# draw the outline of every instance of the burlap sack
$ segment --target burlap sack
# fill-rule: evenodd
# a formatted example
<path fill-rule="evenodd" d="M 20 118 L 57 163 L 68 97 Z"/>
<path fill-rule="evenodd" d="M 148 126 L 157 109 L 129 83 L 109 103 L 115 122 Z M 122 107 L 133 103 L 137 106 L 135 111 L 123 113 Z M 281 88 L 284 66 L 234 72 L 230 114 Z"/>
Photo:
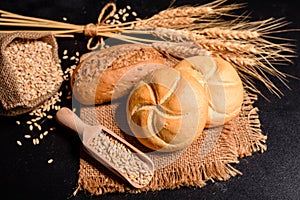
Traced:
<path fill-rule="evenodd" d="M 49 87 L 50 92 L 38 98 L 33 99 L 29 101 L 24 101 L 24 99 L 20 93 L 19 89 L 16 83 L 16 77 L 14 73 L 11 68 L 8 58 L 4 54 L 4 50 L 10 43 L 16 39 L 25 39 L 40 40 L 52 46 L 52 51 L 53 59 L 56 64 L 60 62 L 58 55 L 58 46 L 55 37 L 49 33 L 27 32 L 15 32 L 9 33 L 0 34 L 0 115 L 12 116 L 22 114 L 30 111 L 51 97 L 60 87 L 63 80 L 62 76 L 60 81 L 58 81 L 53 87 Z M 32 74 L 33 77 L 36 74 Z"/>
<path fill-rule="evenodd" d="M 78 186 L 75 192 L 82 190 L 86 190 L 93 195 L 98 195 L 106 193 L 121 192 L 137 193 L 144 191 L 150 191 L 179 188 L 185 186 L 194 186 L 203 187 L 209 181 L 224 181 L 238 174 L 243 174 L 231 165 L 238 163 L 240 158 L 246 156 L 250 156 L 255 152 L 263 152 L 267 149 L 265 143 L 267 138 L 261 131 L 257 108 L 253 107 L 253 104 L 256 99 L 256 95 L 245 94 L 242 110 L 239 116 L 224 126 L 205 130 L 202 136 L 192 143 L 190 147 L 178 153 L 149 154 L 157 168 L 153 178 L 148 186 L 140 189 L 133 188 L 118 177 L 117 177 L 100 164 L 94 160 L 81 149 L 79 174 L 78 181 Z M 138 142 L 131 138 L 118 128 L 118 124 L 123 123 L 121 119 L 126 120 L 125 114 L 118 120 L 114 115 L 122 116 L 122 111 L 119 111 L 119 104 L 108 104 L 95 107 L 82 107 L 80 111 L 80 117 L 87 123 L 92 125 L 101 124 L 112 130 L 135 145 L 139 146 Z"/>

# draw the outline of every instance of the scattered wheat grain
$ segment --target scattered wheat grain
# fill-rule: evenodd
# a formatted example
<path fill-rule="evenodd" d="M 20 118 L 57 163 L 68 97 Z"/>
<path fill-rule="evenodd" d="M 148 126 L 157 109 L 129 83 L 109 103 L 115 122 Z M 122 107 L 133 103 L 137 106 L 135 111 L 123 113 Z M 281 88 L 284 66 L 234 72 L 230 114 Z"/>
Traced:
<path fill-rule="evenodd" d="M 17 144 L 20 146 L 22 146 L 22 145 L 21 141 L 17 140 Z"/>

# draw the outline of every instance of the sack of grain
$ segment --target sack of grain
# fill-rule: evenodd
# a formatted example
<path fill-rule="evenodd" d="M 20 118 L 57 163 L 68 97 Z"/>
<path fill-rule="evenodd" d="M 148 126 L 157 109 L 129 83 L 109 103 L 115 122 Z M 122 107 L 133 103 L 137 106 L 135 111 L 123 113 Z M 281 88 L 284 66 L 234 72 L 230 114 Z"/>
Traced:
<path fill-rule="evenodd" d="M 41 104 L 59 90 L 63 80 L 63 73 L 61 69 L 60 62 L 58 55 L 58 46 L 55 37 L 49 33 L 17 32 L 0 34 L 0 115 L 13 116 L 26 113 L 32 110 L 36 107 Z"/>

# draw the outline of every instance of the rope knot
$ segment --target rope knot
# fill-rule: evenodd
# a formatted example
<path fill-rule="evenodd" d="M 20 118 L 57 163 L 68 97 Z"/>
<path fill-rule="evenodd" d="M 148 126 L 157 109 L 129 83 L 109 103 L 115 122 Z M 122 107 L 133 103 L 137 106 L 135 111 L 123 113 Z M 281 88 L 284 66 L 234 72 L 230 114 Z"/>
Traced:
<path fill-rule="evenodd" d="M 92 23 L 87 24 L 84 28 L 84 35 L 87 36 L 92 37 L 97 36 L 97 25 Z"/>
<path fill-rule="evenodd" d="M 102 25 L 103 25 L 106 20 L 114 15 L 116 11 L 116 5 L 113 3 L 109 3 L 105 5 L 101 11 L 98 17 L 98 23 L 96 24 L 90 23 L 84 26 L 84 32 L 83 32 L 85 36 L 89 36 L 90 38 L 88 42 L 87 47 L 89 50 L 93 50 L 98 48 L 101 42 L 100 41 L 104 39 L 98 34 L 98 27 Z M 97 42 L 94 46 L 91 46 L 92 40 L 96 37 L 98 37 Z M 112 10 L 104 17 L 104 16 L 109 8 Z"/>

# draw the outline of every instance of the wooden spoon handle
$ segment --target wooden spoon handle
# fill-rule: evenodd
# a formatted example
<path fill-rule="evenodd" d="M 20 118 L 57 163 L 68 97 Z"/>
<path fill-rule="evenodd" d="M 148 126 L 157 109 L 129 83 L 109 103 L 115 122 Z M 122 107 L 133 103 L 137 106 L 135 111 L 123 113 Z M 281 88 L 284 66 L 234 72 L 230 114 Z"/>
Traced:
<path fill-rule="evenodd" d="M 84 130 L 88 125 L 83 122 L 77 115 L 68 108 L 64 107 L 63 107 L 56 113 L 56 117 L 58 121 L 67 127 L 74 131 L 78 133 L 81 138 L 83 137 L 83 132 Z"/>

